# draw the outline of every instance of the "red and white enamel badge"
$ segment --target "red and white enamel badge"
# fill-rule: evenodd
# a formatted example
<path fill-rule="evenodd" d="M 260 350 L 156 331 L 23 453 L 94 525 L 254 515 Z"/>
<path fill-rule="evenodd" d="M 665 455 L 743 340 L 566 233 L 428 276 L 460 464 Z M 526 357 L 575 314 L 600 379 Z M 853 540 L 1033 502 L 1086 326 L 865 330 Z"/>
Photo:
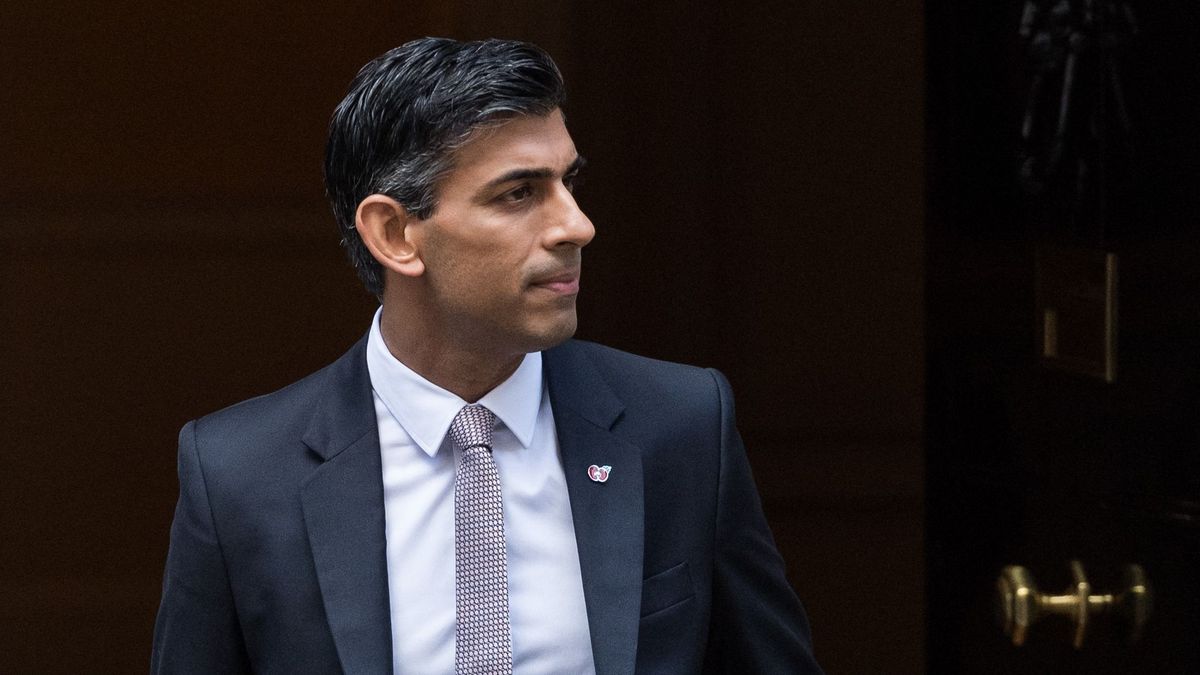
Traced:
<path fill-rule="evenodd" d="M 589 478 L 594 482 L 603 483 L 607 481 L 612 467 L 608 465 L 600 466 L 592 464 L 587 470 Z"/>

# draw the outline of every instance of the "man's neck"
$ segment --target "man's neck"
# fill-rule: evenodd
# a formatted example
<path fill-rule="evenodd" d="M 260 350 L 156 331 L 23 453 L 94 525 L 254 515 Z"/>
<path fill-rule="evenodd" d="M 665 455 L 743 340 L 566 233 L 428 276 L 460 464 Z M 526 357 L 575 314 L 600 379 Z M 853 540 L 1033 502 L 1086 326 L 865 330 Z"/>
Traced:
<path fill-rule="evenodd" d="M 525 354 L 491 354 L 472 349 L 462 349 L 444 340 L 432 339 L 413 330 L 413 326 L 395 311 L 385 307 L 380 319 L 380 328 L 384 343 L 391 355 L 426 380 L 458 396 L 469 403 L 473 403 L 510 377 L 522 363 Z"/>

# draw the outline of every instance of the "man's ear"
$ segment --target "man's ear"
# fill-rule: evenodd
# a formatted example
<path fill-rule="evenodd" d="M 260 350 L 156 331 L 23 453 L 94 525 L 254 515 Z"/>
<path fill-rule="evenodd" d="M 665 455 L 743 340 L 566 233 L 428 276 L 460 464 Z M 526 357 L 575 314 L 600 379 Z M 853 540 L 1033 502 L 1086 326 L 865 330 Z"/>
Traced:
<path fill-rule="evenodd" d="M 372 194 L 361 201 L 356 212 L 356 230 L 372 255 L 382 266 L 404 276 L 417 277 L 424 273 L 424 266 L 408 225 L 416 219 L 398 202 L 390 197 L 380 194 Z"/>

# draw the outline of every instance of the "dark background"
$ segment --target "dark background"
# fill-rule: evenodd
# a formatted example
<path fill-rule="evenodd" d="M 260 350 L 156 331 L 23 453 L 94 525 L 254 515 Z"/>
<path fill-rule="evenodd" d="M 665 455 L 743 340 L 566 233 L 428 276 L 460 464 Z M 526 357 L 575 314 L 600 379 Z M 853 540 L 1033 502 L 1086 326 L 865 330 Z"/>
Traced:
<path fill-rule="evenodd" d="M 146 666 L 174 500 L 176 433 L 186 420 L 288 383 L 334 359 L 366 331 L 373 307 L 339 250 L 320 172 L 327 118 L 359 66 L 387 49 L 420 35 L 534 40 L 554 54 L 568 79 L 568 124 L 590 167 L 579 198 L 598 230 L 587 252 L 579 336 L 642 354 L 721 368 L 734 383 L 743 432 L 768 513 L 795 586 L 810 612 L 818 657 L 831 673 L 923 671 L 922 463 L 923 365 L 923 15 L 921 2 L 735 3 L 344 2 L 332 3 L 114 0 L 100 5 L 50 0 L 0 7 L 0 430 L 5 445 L 0 480 L 0 672 L 141 672 Z"/>

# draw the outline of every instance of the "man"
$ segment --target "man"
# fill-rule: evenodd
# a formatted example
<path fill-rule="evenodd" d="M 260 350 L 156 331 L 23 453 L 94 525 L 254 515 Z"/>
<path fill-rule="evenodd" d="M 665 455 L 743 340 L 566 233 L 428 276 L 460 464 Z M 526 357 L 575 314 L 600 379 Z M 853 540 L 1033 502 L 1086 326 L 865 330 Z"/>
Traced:
<path fill-rule="evenodd" d="M 811 655 L 808 622 L 787 581 L 760 506 L 734 420 L 730 386 L 717 371 L 659 362 L 568 339 L 575 332 L 581 253 L 595 229 L 573 200 L 573 183 L 584 163 L 564 125 L 562 76 L 546 53 L 527 43 L 422 39 L 393 50 L 364 67 L 332 117 L 326 160 L 327 189 L 350 256 L 367 288 L 382 300 L 368 335 L 334 364 L 282 390 L 191 422 L 180 432 L 180 489 L 151 659 L 154 672 L 441 673 L 820 672 Z"/>

